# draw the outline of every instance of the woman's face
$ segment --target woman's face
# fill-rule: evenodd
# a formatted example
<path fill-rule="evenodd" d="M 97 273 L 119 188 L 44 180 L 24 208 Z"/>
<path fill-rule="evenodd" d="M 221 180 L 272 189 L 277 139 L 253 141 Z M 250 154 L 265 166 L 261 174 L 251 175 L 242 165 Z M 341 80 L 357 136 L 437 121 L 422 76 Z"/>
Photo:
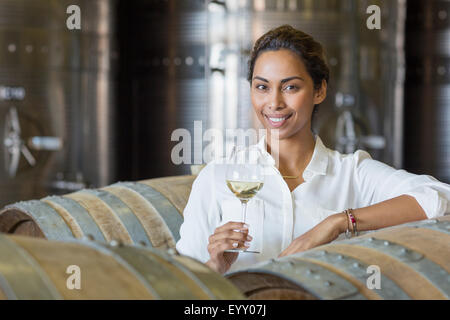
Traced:
<path fill-rule="evenodd" d="M 267 51 L 261 54 L 257 59 L 254 66 L 251 89 L 251 98 L 253 107 L 259 119 L 266 129 L 270 131 L 278 129 L 279 139 L 286 139 L 298 133 L 303 130 L 311 131 L 311 118 L 313 110 L 315 104 L 321 103 L 326 98 L 326 81 L 323 81 L 321 90 L 314 90 L 314 85 L 313 81 L 300 57 L 295 52 L 285 49 L 274 51 Z"/>

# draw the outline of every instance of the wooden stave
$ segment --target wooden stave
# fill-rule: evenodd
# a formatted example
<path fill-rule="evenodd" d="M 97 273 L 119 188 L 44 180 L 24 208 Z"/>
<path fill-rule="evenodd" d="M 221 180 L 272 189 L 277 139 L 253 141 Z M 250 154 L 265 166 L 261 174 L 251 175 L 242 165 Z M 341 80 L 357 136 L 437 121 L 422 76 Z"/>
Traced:
<path fill-rule="evenodd" d="M 179 231 L 181 225 L 183 221 L 182 213 L 180 213 L 172 203 L 162 194 L 147 184 L 139 182 L 135 183 L 118 183 L 111 186 L 111 188 L 126 188 L 136 193 L 145 198 L 152 209 L 147 212 L 150 216 L 152 213 L 156 218 L 160 218 L 159 221 L 162 226 L 166 226 L 166 233 L 165 237 L 168 247 L 174 248 L 176 242 L 180 238 Z M 111 192 L 113 190 L 107 189 Z"/>
<path fill-rule="evenodd" d="M 144 228 L 150 241 L 150 246 L 158 248 L 175 248 L 175 242 L 173 233 L 166 222 L 161 216 L 158 211 L 143 195 L 121 183 L 103 188 L 103 189 L 117 196 L 133 211 Z"/>
<path fill-rule="evenodd" d="M 139 181 L 139 183 L 145 184 L 151 187 L 160 193 L 170 201 L 181 215 L 186 205 L 191 191 L 192 185 L 195 179 L 196 179 L 196 175 L 185 175 L 183 176 L 177 176 L 158 178 L 148 179 Z"/>
<path fill-rule="evenodd" d="M 290 293 L 293 284 L 295 290 L 305 291 L 320 299 L 331 299 L 317 293 L 313 287 L 309 287 L 300 279 L 292 275 L 287 276 L 287 272 L 281 268 L 271 268 L 271 265 L 282 264 L 288 269 L 287 265 L 292 264 L 309 262 L 317 265 L 320 260 L 319 254 L 330 256 L 334 255 L 341 256 L 345 259 L 361 259 L 361 255 L 355 254 L 353 256 L 345 255 L 358 246 L 353 242 L 371 238 L 376 239 L 380 237 L 382 241 L 389 239 L 393 248 L 399 244 L 392 242 L 396 236 L 398 242 L 405 246 L 409 243 L 407 254 L 412 255 L 420 248 L 422 256 L 418 261 L 431 261 L 436 266 L 440 267 L 439 272 L 435 272 L 438 279 L 443 272 L 442 281 L 434 279 L 434 283 L 430 282 L 429 274 L 420 273 L 414 269 L 408 272 L 419 282 L 428 286 L 428 291 L 423 291 L 423 285 L 414 289 L 402 287 L 406 280 L 401 281 L 393 276 L 392 270 L 386 269 L 381 268 L 381 287 L 386 286 L 384 293 L 380 294 L 380 290 L 371 290 L 367 288 L 366 283 L 347 270 L 344 274 L 329 262 L 327 267 L 335 273 L 343 276 L 356 289 L 354 293 L 336 299 L 448 299 L 450 291 L 445 283 L 449 278 L 450 256 L 439 257 L 439 250 L 425 250 L 424 245 L 410 245 L 410 238 L 405 238 L 405 234 L 416 236 L 416 241 L 430 244 L 433 239 L 439 239 L 446 245 L 445 250 L 450 247 L 449 235 L 450 223 L 450 216 L 409 223 L 372 232 L 363 236 L 318 247 L 302 253 L 278 259 L 274 259 L 270 262 L 260 264 L 254 267 L 226 274 L 227 278 L 235 284 L 251 300 L 253 297 L 251 288 L 242 283 L 251 275 L 256 278 L 259 283 L 259 290 L 265 298 L 271 297 L 270 290 L 278 289 L 278 296 L 284 294 L 286 298 L 296 299 L 295 294 Z M 280 281 L 287 281 L 292 285 L 280 285 L 276 283 L 265 283 L 267 277 L 275 277 Z M 376 262 L 380 263 L 393 257 L 386 254 L 381 254 Z M 393 297 L 385 294 L 391 290 L 396 294 L 399 286 L 403 293 Z M 358 261 L 358 267 L 362 269 L 369 261 L 363 259 Z M 401 267 L 411 269 L 412 263 L 408 265 L 402 262 Z M 356 286 L 359 282 L 359 288 L 364 286 L 365 290 L 359 290 Z M 347 250 L 343 250 L 343 246 L 348 246 Z M 387 270 L 391 275 L 383 274 Z M 365 280 L 370 276 L 366 272 Z M 277 295 L 273 295 L 272 299 L 277 299 Z M 434 238 L 430 236 L 434 232 Z M 437 224 L 441 227 L 436 228 Z"/>
<path fill-rule="evenodd" d="M 69 197 L 61 196 L 49 196 L 40 200 L 44 202 L 54 209 L 66 222 L 66 223 L 72 231 L 73 235 L 77 238 L 89 237 L 93 240 L 102 241 L 107 241 L 103 233 L 91 215 L 84 206 Z M 58 238 L 54 239 L 58 241 Z"/>
<path fill-rule="evenodd" d="M 50 241 L 20 236 L 0 234 L 0 252 L 4 253 L 3 246 L 9 244 L 10 253 L 15 256 L 25 257 L 28 262 L 17 263 L 17 259 L 6 260 L 0 267 L 0 298 L 35 300 L 48 299 L 81 299 L 85 300 L 96 299 L 170 299 L 177 300 L 232 299 L 244 299 L 240 291 L 224 278 L 199 262 L 187 257 L 168 254 L 160 250 L 118 244 L 113 246 L 93 241 L 70 240 L 66 241 Z M 79 265 L 81 270 L 81 290 L 69 290 L 66 286 L 66 280 L 71 275 L 65 273 L 67 267 L 72 264 Z M 162 264 L 157 264 L 158 268 L 151 264 L 146 263 L 146 257 L 158 257 L 159 261 L 164 261 L 172 266 L 171 270 Z M 172 283 L 160 277 L 159 268 L 167 274 L 177 270 Z M 205 281 L 198 277 L 198 273 L 206 273 L 216 281 Z M 190 264 L 184 264 L 182 259 L 191 259 Z M 178 282 L 178 287 L 173 289 L 170 285 Z M 30 284 L 36 284 L 37 280 L 39 283 L 30 289 Z M 141 270 L 135 267 L 140 263 Z M 159 286 L 155 285 L 155 281 L 159 281 Z M 212 292 L 221 291 L 219 295 Z M 153 273 L 155 277 L 147 277 Z M 16 281 L 8 283 L 12 279 Z M 5 281 L 9 289 L 5 287 Z"/>
<path fill-rule="evenodd" d="M 282 276 L 272 274 L 268 272 L 260 272 L 247 270 L 244 272 L 234 272 L 225 276 L 249 299 L 252 300 L 281 300 L 279 299 L 288 300 L 318 300 L 319 298 L 309 292 L 299 284 L 291 281 Z"/>
<path fill-rule="evenodd" d="M 55 234 L 54 230 L 41 225 L 42 220 L 35 217 L 35 213 L 28 210 L 23 210 L 20 205 L 31 203 L 27 201 L 5 207 L 0 213 L 0 231 L 8 233 L 12 231 L 27 235 L 55 240 L 60 240 L 73 237 L 77 238 L 88 237 L 95 240 L 108 242 L 113 239 L 128 243 L 138 244 L 166 249 L 175 247 L 176 242 L 179 238 L 179 228 L 183 220 L 182 213 L 187 202 L 195 176 L 177 176 L 152 179 L 135 182 L 118 183 L 99 189 L 87 189 L 62 196 L 47 197 L 40 200 L 30 200 L 34 203 L 38 202 L 40 206 L 45 205 L 46 209 L 53 211 L 52 215 L 59 215 L 58 220 L 65 222 L 61 224 L 61 229 L 66 229 L 65 235 Z M 146 237 L 135 242 L 131 239 L 134 233 L 128 231 L 120 220 L 111 218 L 110 224 L 115 226 L 108 231 L 86 232 L 73 221 L 77 221 L 67 209 L 64 214 L 61 213 L 62 209 L 55 203 L 57 199 L 68 200 L 79 196 L 80 192 L 97 192 L 108 193 L 110 197 L 116 197 L 127 206 L 126 201 L 111 190 L 120 187 L 125 188 L 126 184 L 138 186 L 158 196 L 163 204 L 155 203 L 141 195 L 148 206 L 153 208 L 152 216 L 161 216 L 156 226 L 148 223 L 144 226 Z M 89 211 L 80 199 L 72 199 L 86 211 Z M 165 210 L 170 212 L 168 220 L 161 212 Z M 122 229 L 120 233 L 113 234 L 116 229 Z M 142 219 L 138 218 L 141 226 L 143 226 Z M 182 190 L 181 195 L 177 195 L 178 190 Z M 162 207 L 162 211 L 158 211 L 158 206 Z M 176 187 L 171 189 L 171 183 Z M 84 215 L 91 216 L 89 212 Z M 5 221 L 10 224 L 5 226 Z M 146 214 L 142 213 L 141 217 Z"/>

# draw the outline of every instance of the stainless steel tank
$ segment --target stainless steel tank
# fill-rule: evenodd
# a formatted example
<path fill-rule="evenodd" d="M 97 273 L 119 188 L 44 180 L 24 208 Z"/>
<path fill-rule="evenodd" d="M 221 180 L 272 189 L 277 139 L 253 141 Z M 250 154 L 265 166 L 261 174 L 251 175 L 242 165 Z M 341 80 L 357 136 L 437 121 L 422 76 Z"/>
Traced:
<path fill-rule="evenodd" d="M 409 0 L 405 39 L 407 51 L 406 60 L 407 69 L 405 87 L 405 141 L 404 152 L 405 168 L 412 172 L 431 175 L 442 181 L 450 183 L 450 29 L 450 1 L 423 1 Z"/>
<path fill-rule="evenodd" d="M 172 149 L 183 140 L 176 137 L 172 141 L 172 133 L 177 129 L 186 130 L 192 139 L 189 149 L 191 162 L 194 162 L 194 150 L 201 150 L 201 134 L 194 137 L 194 121 L 200 121 L 205 129 L 208 116 L 207 101 L 207 82 L 205 78 L 205 62 L 207 26 L 207 19 L 204 0 L 158 0 L 152 1 L 137 0 L 122 2 L 119 12 L 120 39 L 120 49 L 122 61 L 126 61 L 121 67 L 120 73 L 121 103 L 125 104 L 119 111 L 119 118 L 124 121 L 123 130 L 125 135 L 120 138 L 125 151 L 120 156 L 120 179 L 140 179 L 189 173 L 190 167 L 188 163 L 178 165 L 172 161 Z"/>
<path fill-rule="evenodd" d="M 115 133 L 114 126 L 115 96 L 114 87 L 116 83 L 114 65 L 118 57 L 115 45 L 115 1 L 109 0 L 0 0 L 0 205 L 42 196 L 53 193 L 63 193 L 88 186 L 105 185 L 115 180 Z M 66 23 L 72 12 L 66 13 L 69 5 L 77 5 L 81 12 L 81 30 L 69 30 Z"/>

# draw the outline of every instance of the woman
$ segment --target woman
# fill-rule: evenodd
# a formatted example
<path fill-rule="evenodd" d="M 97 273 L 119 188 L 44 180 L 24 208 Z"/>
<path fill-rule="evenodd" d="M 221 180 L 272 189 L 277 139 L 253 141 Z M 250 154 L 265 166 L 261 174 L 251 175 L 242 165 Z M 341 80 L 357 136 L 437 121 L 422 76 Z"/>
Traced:
<path fill-rule="evenodd" d="M 257 262 L 306 250 L 333 241 L 342 233 L 354 234 L 358 231 L 372 230 L 418 220 L 437 217 L 450 212 L 450 186 L 429 176 L 412 174 L 402 170 L 397 170 L 371 158 L 367 152 L 359 150 L 353 154 L 345 155 L 325 147 L 319 137 L 313 134 L 311 128 L 312 119 L 317 107 L 326 97 L 329 72 L 321 45 L 310 36 L 289 26 L 282 26 L 266 33 L 256 42 L 249 63 L 248 79 L 251 86 L 251 101 L 256 114 L 267 131 L 267 135 L 257 144 L 269 162 L 275 156 L 278 160 L 276 169 L 275 161 L 271 161 L 274 174 L 266 177 L 262 190 L 249 202 L 248 215 L 255 217 L 246 226 L 237 219 L 230 219 L 229 215 L 239 214 L 239 202 L 225 186 L 225 167 L 211 161 L 200 173 L 193 185 L 190 197 L 184 212 L 184 222 L 180 230 L 181 239 L 176 243 L 179 253 L 194 257 L 221 273 L 245 267 Z M 237 247 L 251 248 L 254 242 L 258 242 L 258 253 L 224 252 Z M 270 142 L 277 131 L 277 146 Z"/>

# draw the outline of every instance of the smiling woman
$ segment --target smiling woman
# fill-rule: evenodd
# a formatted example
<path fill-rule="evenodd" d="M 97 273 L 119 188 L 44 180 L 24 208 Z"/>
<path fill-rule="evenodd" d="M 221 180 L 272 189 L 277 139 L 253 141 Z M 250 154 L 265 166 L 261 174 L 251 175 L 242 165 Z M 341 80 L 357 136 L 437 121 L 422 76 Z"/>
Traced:
<path fill-rule="evenodd" d="M 330 72 L 326 60 L 324 51 L 322 45 L 314 40 L 311 36 L 290 26 L 286 25 L 270 31 L 256 41 L 255 45 L 250 58 L 247 79 L 252 85 L 252 100 L 254 107 L 257 99 L 262 97 L 253 93 L 254 89 L 259 91 L 269 89 L 268 85 L 272 83 L 267 79 L 273 77 L 274 74 L 282 74 L 285 68 L 286 74 L 294 74 L 283 79 L 279 79 L 279 84 L 274 83 L 271 85 L 281 85 L 282 92 L 287 93 L 297 93 L 301 88 L 306 87 L 311 95 L 314 91 L 318 94 L 313 107 L 311 122 L 318 109 L 318 105 L 325 99 L 327 86 Z M 266 63 L 275 57 L 279 59 L 278 63 L 274 64 Z M 281 117 L 273 113 L 273 119 L 268 119 L 275 122 Z M 268 78 L 263 78 L 261 72 L 265 72 L 269 74 Z M 257 114 L 260 120 L 264 121 L 258 113 Z M 280 66 L 285 67 L 280 70 Z M 259 69 L 264 67 L 264 71 Z M 274 68 L 277 70 L 270 70 Z"/>
<path fill-rule="evenodd" d="M 251 98 L 253 107 L 258 118 L 267 130 L 267 139 L 271 141 L 272 129 L 276 131 L 279 141 L 294 141 L 292 148 L 284 149 L 297 150 L 298 157 L 290 158 L 294 161 L 280 161 L 280 172 L 285 172 L 284 179 L 295 179 L 287 181 L 291 190 L 304 181 L 299 177 L 310 160 L 314 146 L 314 141 L 312 131 L 312 122 L 319 105 L 326 99 L 327 86 L 329 79 L 329 71 L 322 46 L 311 37 L 303 32 L 286 25 L 272 30 L 267 33 L 256 42 L 249 62 L 248 80 L 251 85 Z M 269 146 L 269 151 L 277 157 L 281 155 L 278 150 L 272 150 Z M 297 144 L 300 140 L 303 144 Z"/>
<path fill-rule="evenodd" d="M 287 49 L 281 49 L 276 51 L 270 51 L 262 53 L 255 62 L 254 75 L 251 84 L 251 96 L 252 104 L 257 116 L 267 129 L 268 139 L 272 134 L 272 130 L 276 129 L 280 140 L 296 137 L 305 142 L 304 148 L 312 151 L 313 141 L 313 136 L 311 132 L 313 110 L 326 98 L 326 79 L 323 80 L 321 86 L 316 89 L 315 85 L 304 64 L 297 54 Z M 312 155 L 305 153 L 303 159 L 297 159 L 302 162 L 300 166 L 305 164 L 308 160 L 304 157 Z M 297 74 L 295 77 L 290 74 Z"/>
<path fill-rule="evenodd" d="M 255 43 L 249 63 L 248 78 L 253 109 L 266 130 L 266 134 L 255 147 L 259 149 L 263 162 L 269 164 L 263 187 L 254 198 L 252 207 L 248 208 L 247 215 L 252 223 L 245 225 L 232 218 L 235 212 L 239 212 L 239 204 L 225 184 L 226 165 L 220 160 L 210 162 L 201 172 L 193 184 L 191 193 L 184 212 L 184 218 L 177 247 L 179 252 L 196 258 L 221 273 L 247 267 L 255 263 L 307 250 L 331 242 L 344 232 L 347 237 L 358 235 L 358 231 L 373 230 L 418 220 L 434 218 L 450 212 L 450 186 L 426 175 L 417 175 L 393 168 L 372 158 L 366 151 L 359 150 L 352 154 L 342 154 L 325 146 L 319 136 L 312 133 L 311 126 L 315 110 L 326 98 L 329 72 L 322 46 L 310 36 L 289 26 L 285 25 L 267 32 Z M 225 252 L 237 245 L 250 245 L 257 242 L 260 253 Z"/>

